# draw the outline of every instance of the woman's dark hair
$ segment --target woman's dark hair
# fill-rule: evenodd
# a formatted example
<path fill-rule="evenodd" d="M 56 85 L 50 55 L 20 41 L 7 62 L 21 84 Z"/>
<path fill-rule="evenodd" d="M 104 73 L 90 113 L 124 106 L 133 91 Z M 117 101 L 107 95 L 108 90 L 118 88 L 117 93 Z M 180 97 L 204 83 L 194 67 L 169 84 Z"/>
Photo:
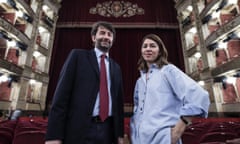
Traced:
<path fill-rule="evenodd" d="M 154 34 L 149 34 L 147 35 L 142 39 L 141 48 L 143 44 L 146 39 L 150 39 L 157 43 L 157 44 L 159 48 L 159 55 L 155 61 L 155 62 L 158 66 L 160 68 L 164 65 L 168 64 L 169 63 L 167 59 L 168 57 L 168 53 L 166 48 L 163 42 L 160 37 Z M 146 61 L 143 59 L 142 54 L 138 62 L 138 69 L 143 71 L 147 72 L 149 68 L 148 67 Z"/>
<path fill-rule="evenodd" d="M 92 27 L 91 34 L 92 37 L 94 35 L 95 36 L 97 32 L 99 27 L 101 26 L 107 29 L 113 33 L 113 41 L 114 41 L 116 37 L 116 33 L 115 29 L 112 25 L 111 23 L 103 21 L 99 21 L 95 23 L 94 23 Z"/>

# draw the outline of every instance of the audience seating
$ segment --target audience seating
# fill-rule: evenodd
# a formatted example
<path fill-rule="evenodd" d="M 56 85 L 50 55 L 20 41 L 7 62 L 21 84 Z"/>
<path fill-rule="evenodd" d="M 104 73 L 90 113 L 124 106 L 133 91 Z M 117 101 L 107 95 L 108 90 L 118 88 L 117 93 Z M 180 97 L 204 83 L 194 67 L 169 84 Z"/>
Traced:
<path fill-rule="evenodd" d="M 188 126 L 182 136 L 182 140 L 183 144 L 221 144 L 225 142 L 227 140 L 235 138 L 240 138 L 240 119 L 238 118 L 206 118 L 208 119 L 202 118 L 195 118 L 190 126 Z M 130 130 L 128 129 L 129 127 L 129 119 L 131 118 L 125 118 L 125 124 L 124 129 L 125 127 L 125 133 L 129 135 Z"/>
<path fill-rule="evenodd" d="M 130 127 L 129 122 L 130 124 L 130 119 L 129 118 L 125 118 L 124 120 L 125 126 L 124 124 L 124 129 L 125 135 L 126 133 L 129 138 L 130 135 Z"/>
<path fill-rule="evenodd" d="M 45 136 L 45 131 L 24 131 L 20 132 L 14 136 L 13 143 L 11 144 L 44 144 Z"/>
<path fill-rule="evenodd" d="M 233 138 L 238 138 L 238 135 L 234 133 L 226 132 L 208 132 L 210 133 L 206 133 L 205 136 L 204 134 L 200 140 L 201 143 L 212 142 L 225 142 L 226 140 L 235 139 Z"/>
<path fill-rule="evenodd" d="M 183 132 L 182 138 L 183 144 L 187 143 L 185 144 L 190 144 L 193 143 L 191 144 L 195 143 L 192 141 L 196 141 L 195 142 L 200 140 L 198 136 L 198 135 L 195 134 L 191 132 L 185 132 L 184 134 Z"/>
<path fill-rule="evenodd" d="M 44 140 L 47 127 L 47 119 L 43 119 L 42 117 L 21 117 L 17 120 L 9 120 L 0 122 L 0 144 L 44 144 Z"/>
<path fill-rule="evenodd" d="M 240 125 L 240 119 L 236 118 L 209 118 L 205 119 L 201 118 L 198 118 L 193 120 L 193 124 L 188 127 L 185 131 L 182 137 L 183 143 L 184 144 L 219 144 L 226 141 L 227 140 L 236 138 L 240 138 L 240 133 L 233 127 Z M 186 134 L 187 134 L 190 133 L 195 137 L 197 138 L 193 138 L 187 137 L 186 139 Z M 202 133 L 192 130 L 193 129 L 203 129 Z"/>
<path fill-rule="evenodd" d="M 226 141 L 226 140 L 236 138 L 240 138 L 240 118 L 206 118 L 208 119 L 200 118 L 196 118 L 198 119 L 193 119 L 193 123 L 189 126 L 186 129 L 182 136 L 183 144 L 219 144 Z M 47 128 L 47 119 L 40 117 L 21 117 L 17 120 L 13 121 L 9 120 L 0 122 L 0 144 L 44 144 L 44 140 Z M 124 119 L 124 128 L 125 132 L 124 139 L 130 139 L 130 126 L 129 128 L 130 118 L 128 117 Z"/>
<path fill-rule="evenodd" d="M 0 144 L 12 144 L 12 142 L 13 136 L 11 132 L 5 131 L 1 131 L 0 129 Z"/>

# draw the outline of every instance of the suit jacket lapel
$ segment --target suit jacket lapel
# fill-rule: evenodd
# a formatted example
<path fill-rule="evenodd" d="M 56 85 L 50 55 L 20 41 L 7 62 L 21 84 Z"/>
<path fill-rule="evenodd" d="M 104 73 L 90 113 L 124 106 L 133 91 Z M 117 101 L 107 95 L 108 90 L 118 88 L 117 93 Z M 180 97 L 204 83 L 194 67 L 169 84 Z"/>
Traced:
<path fill-rule="evenodd" d="M 96 55 L 94 50 L 91 50 L 89 54 L 89 59 L 91 64 L 96 72 L 96 73 L 98 76 L 99 78 L 99 73 L 100 73 L 98 64 Z"/>
<path fill-rule="evenodd" d="M 109 62 L 109 67 L 110 75 L 111 85 L 110 90 L 112 98 L 113 98 L 112 90 L 113 90 L 115 83 L 114 69 L 114 65 L 112 60 L 110 57 Z"/>

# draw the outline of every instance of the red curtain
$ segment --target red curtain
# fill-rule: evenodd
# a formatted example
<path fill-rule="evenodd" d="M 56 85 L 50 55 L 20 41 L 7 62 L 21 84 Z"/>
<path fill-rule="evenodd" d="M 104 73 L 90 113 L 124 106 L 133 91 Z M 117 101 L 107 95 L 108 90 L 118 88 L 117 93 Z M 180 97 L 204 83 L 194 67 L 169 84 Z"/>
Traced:
<path fill-rule="evenodd" d="M 137 15 L 130 17 L 125 18 L 123 17 L 105 17 L 95 14 L 90 14 L 89 11 L 92 7 L 96 7 L 97 3 L 102 4 L 105 2 L 109 2 L 111 0 L 63 0 L 59 15 L 59 22 L 75 23 L 82 22 L 94 22 L 98 20 L 111 21 L 115 22 L 116 23 L 169 23 L 177 23 L 176 15 L 176 11 L 174 7 L 175 4 L 173 0 L 153 0 L 149 1 L 145 0 L 122 0 L 120 1 L 125 3 L 129 2 L 133 5 L 136 4 L 139 8 L 143 8 L 144 10 L 144 15 Z"/>
<path fill-rule="evenodd" d="M 105 2 L 107 0 L 95 0 L 87 1 L 72 0 L 68 1 L 62 1 L 62 6 L 60 10 L 58 23 L 52 55 L 49 75 L 50 79 L 47 98 L 47 104 L 51 102 L 61 68 L 65 60 L 71 49 L 75 48 L 86 49 L 93 49 L 90 33 L 91 29 L 91 24 L 96 21 L 101 20 L 108 21 L 119 27 L 116 27 L 117 35 L 116 40 L 110 52 L 110 56 L 118 62 L 121 66 L 124 80 L 125 103 L 132 103 L 132 95 L 136 80 L 139 75 L 137 68 L 137 64 L 140 54 L 140 46 L 142 38 L 147 34 L 152 33 L 159 35 L 165 43 L 169 53 L 169 61 L 184 70 L 184 64 L 177 19 L 176 12 L 173 1 L 163 0 L 153 0 L 149 1 L 129 0 L 123 2 L 131 2 L 132 4 L 136 4 L 145 11 L 145 15 L 136 15 L 128 18 L 118 17 L 111 17 L 109 18 L 97 15 L 90 14 L 89 9 L 96 6 L 96 4 Z M 71 26 L 71 24 L 77 24 L 77 27 Z M 70 24 L 68 28 L 65 24 Z"/>
<path fill-rule="evenodd" d="M 150 33 L 154 33 L 158 35 L 162 38 L 165 43 L 169 53 L 169 61 L 177 66 L 183 70 L 184 70 L 184 65 L 181 47 L 178 30 L 168 29 L 170 30 L 158 29 L 117 29 L 117 35 L 116 40 L 110 52 L 110 56 L 117 61 L 120 65 L 122 69 L 123 77 L 124 81 L 125 101 L 127 103 L 132 103 L 132 95 L 136 80 L 139 75 L 137 68 L 137 62 L 139 58 L 140 54 L 140 46 L 143 36 Z M 48 97 L 49 102 L 52 98 L 53 94 L 58 79 L 59 73 L 66 58 L 71 49 L 75 48 L 86 49 L 91 49 L 93 48 L 90 35 L 90 28 L 73 28 L 65 29 L 67 28 L 57 29 L 57 37 L 56 37 L 53 51 L 51 64 L 50 71 L 49 76 L 50 74 L 50 79 Z"/>

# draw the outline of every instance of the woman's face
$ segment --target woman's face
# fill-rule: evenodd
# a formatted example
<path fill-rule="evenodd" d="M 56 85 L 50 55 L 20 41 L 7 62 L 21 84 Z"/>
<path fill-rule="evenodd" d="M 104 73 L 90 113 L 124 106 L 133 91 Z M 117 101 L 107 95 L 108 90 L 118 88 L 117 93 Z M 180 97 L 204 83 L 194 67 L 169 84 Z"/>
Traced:
<path fill-rule="evenodd" d="M 150 39 L 145 39 L 142 45 L 141 52 L 143 58 L 147 63 L 149 65 L 155 62 L 156 58 L 157 59 L 159 55 L 159 47 L 156 42 Z"/>

